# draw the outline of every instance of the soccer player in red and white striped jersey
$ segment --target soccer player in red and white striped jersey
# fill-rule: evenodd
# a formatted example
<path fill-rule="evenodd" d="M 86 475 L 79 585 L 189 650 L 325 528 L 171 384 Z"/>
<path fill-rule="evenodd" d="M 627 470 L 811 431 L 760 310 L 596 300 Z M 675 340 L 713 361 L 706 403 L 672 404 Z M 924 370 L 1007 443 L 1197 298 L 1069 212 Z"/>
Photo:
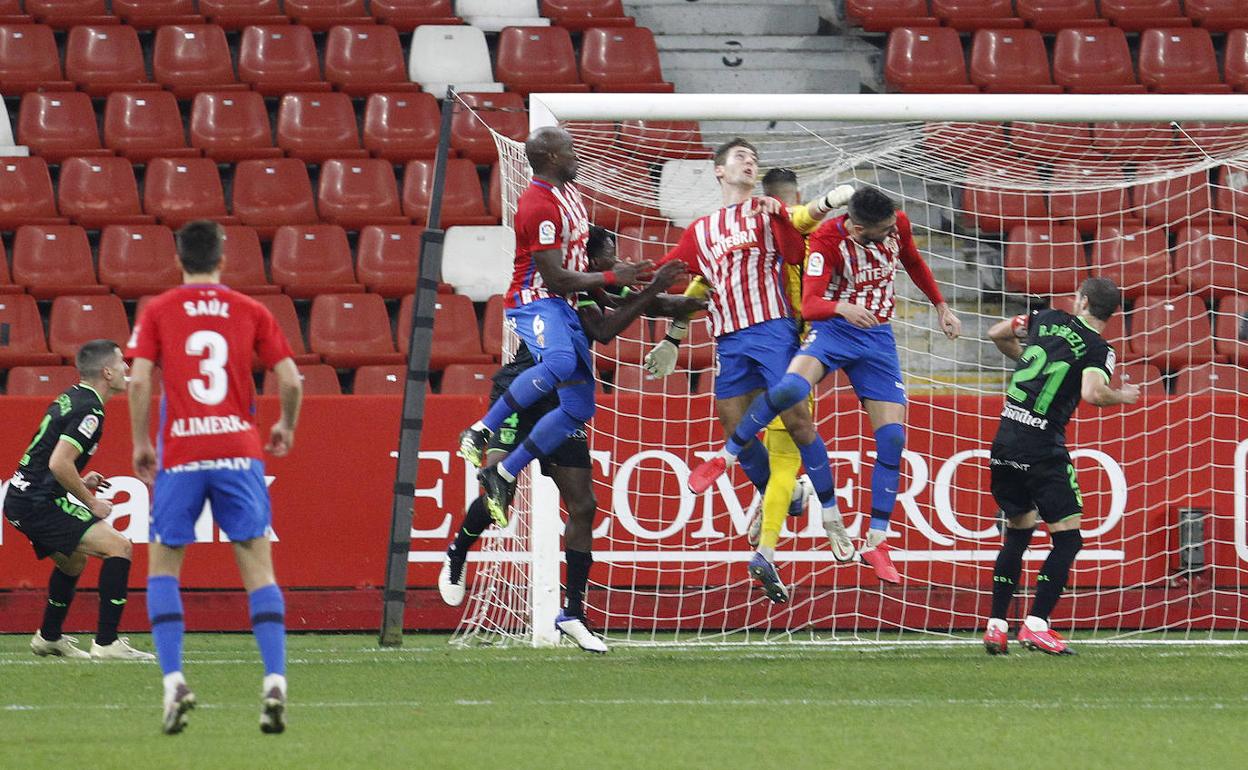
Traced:
<path fill-rule="evenodd" d="M 803 290 L 802 310 L 811 327 L 785 375 L 751 405 L 737 432 L 720 455 L 695 470 L 690 482 L 709 485 L 739 451 L 739 446 L 768 424 L 777 411 L 805 400 L 812 388 L 829 372 L 843 367 L 868 414 L 875 434 L 877 454 L 872 476 L 871 523 L 861 555 L 886 582 L 900 582 L 900 576 L 888 555 L 887 530 L 897 494 L 904 443 L 905 391 L 890 321 L 895 308 L 894 281 L 898 261 L 937 309 L 939 327 L 951 340 L 959 336 L 961 322 L 948 306 L 915 245 L 908 217 L 881 191 L 864 186 L 851 197 L 847 214 L 824 223 L 811 239 Z M 831 473 L 809 473 L 827 516 L 837 514 Z"/>

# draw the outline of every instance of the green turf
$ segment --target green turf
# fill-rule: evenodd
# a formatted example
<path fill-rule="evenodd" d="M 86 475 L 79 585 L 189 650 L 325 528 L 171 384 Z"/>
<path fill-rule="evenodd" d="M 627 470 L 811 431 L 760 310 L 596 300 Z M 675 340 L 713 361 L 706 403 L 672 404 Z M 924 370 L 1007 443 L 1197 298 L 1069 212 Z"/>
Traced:
<path fill-rule="evenodd" d="M 184 734 L 170 738 L 159 734 L 160 676 L 155 664 L 74 662 L 38 659 L 28 653 L 26 637 L 0 636 L 0 767 L 172 768 L 176 767 L 249 768 L 632 767 L 893 767 L 952 768 L 1241 767 L 1248 747 L 1248 646 L 1086 646 L 1079 657 L 1060 659 L 1017 650 L 1007 658 L 987 658 L 978 646 L 894 644 L 856 647 L 780 645 L 727 648 L 617 648 L 604 658 L 569 649 L 455 649 L 441 636 L 408 636 L 401 650 L 378 650 L 373 636 L 297 636 L 290 638 L 291 724 L 284 736 L 262 736 L 257 729 L 260 671 L 249 635 L 189 635 L 186 674 L 201 703 Z M 150 639 L 135 636 L 136 645 L 150 649 Z"/>

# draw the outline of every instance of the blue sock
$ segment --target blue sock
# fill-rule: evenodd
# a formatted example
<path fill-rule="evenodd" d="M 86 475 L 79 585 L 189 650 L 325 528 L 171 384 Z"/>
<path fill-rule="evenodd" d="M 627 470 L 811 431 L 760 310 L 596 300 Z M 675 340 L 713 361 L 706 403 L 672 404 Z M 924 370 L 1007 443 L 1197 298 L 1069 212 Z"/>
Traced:
<path fill-rule="evenodd" d="M 511 414 L 518 412 L 536 403 L 574 375 L 579 365 L 579 359 L 576 353 L 571 351 L 555 351 L 550 353 L 540 362 L 516 376 L 506 392 L 492 404 L 482 421 L 491 432 L 496 431 Z"/>
<path fill-rule="evenodd" d="M 172 575 L 149 576 L 147 583 L 147 608 L 154 643 L 161 668 L 164 676 L 182 670 L 182 644 L 185 626 L 178 579 Z"/>
<path fill-rule="evenodd" d="M 777 384 L 754 399 L 732 436 L 728 438 L 724 449 L 733 456 L 739 456 L 746 446 L 781 412 L 797 404 L 809 394 L 811 389 L 810 383 L 798 374 L 786 373 Z"/>
<path fill-rule="evenodd" d="M 754 439 L 744 447 L 737 457 L 739 464 L 751 482 L 761 494 L 765 494 L 770 475 L 770 459 L 767 451 L 760 441 Z"/>
<path fill-rule="evenodd" d="M 881 426 L 875 433 L 877 457 L 874 464 L 872 476 L 872 511 L 870 529 L 886 530 L 896 501 L 900 477 L 900 464 L 905 443 L 905 431 L 903 425 L 895 422 Z"/>
<path fill-rule="evenodd" d="M 819 436 L 814 441 L 798 447 L 807 475 L 810 479 L 822 508 L 829 508 L 836 504 L 835 481 L 828 458 L 827 448 Z"/>
<path fill-rule="evenodd" d="M 266 676 L 272 674 L 285 675 L 286 668 L 285 621 L 285 609 L 283 596 L 279 587 L 275 584 L 270 584 L 257 589 L 249 594 L 249 607 L 253 631 L 263 662 Z"/>

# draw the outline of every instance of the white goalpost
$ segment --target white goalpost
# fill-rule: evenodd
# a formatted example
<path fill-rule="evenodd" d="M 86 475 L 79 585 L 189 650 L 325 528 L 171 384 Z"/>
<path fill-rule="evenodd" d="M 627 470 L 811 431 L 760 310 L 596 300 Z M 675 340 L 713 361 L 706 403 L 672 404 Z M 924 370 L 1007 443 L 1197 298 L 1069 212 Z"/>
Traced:
<path fill-rule="evenodd" d="M 942 95 L 534 94 L 530 100 L 530 126 L 561 125 L 572 133 L 580 160 L 578 179 L 594 222 L 616 233 L 621 259 L 660 258 L 692 220 L 721 206 L 710 149 L 741 135 L 758 146 L 760 167 L 792 169 L 807 200 L 839 184 L 876 185 L 908 212 L 921 253 L 964 325 L 962 340 L 946 341 L 924 296 L 899 274 L 895 329 L 909 400 L 901 490 L 890 528 L 902 585 L 882 586 L 868 567 L 834 563 L 815 508 L 787 521 L 775 557 L 793 598 L 773 606 L 746 575 L 746 526 L 757 496 L 739 471 L 696 498 L 686 487 L 689 469 L 723 443 L 713 403 L 714 346 L 704 321 L 694 321 L 675 374 L 663 381 L 648 380 L 640 361 L 665 332 L 667 320 L 645 318 L 595 354 L 602 384 L 591 434 L 599 515 L 587 618 L 612 644 L 953 639 L 984 625 L 1002 518 L 988 491 L 987 459 L 1011 365 L 986 338 L 987 327 L 1002 318 L 1049 304 L 1067 308 L 1082 278 L 1105 274 L 1122 287 L 1126 304 L 1104 333 L 1117 352 L 1117 379 L 1141 384 L 1145 396 L 1135 405 L 1102 410 L 1081 406 L 1066 432 L 1085 501 L 1084 545 L 1053 624 L 1077 639 L 1241 639 L 1248 628 L 1248 329 L 1248 96 L 1150 95 Z M 562 520 L 555 486 L 533 469 L 522 478 L 509 531 L 485 539 L 468 578 L 470 594 L 455 643 L 553 644 L 560 597 Z M 837 373 L 816 389 L 815 416 L 834 467 L 840 504 L 853 536 L 865 527 L 875 441 L 844 376 Z M 505 225 L 530 175 L 521 144 L 496 134 Z M 1027 554 L 1019 601 L 1025 603 L 1049 545 L 1041 527 Z"/>

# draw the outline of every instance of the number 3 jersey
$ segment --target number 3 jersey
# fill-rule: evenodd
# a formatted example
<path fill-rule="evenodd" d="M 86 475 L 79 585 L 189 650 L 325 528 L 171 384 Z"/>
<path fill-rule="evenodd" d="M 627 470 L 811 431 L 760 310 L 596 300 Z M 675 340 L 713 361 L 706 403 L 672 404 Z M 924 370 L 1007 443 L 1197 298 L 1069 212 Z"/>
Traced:
<path fill-rule="evenodd" d="M 260 303 L 223 285 L 189 284 L 166 291 L 150 302 L 137 322 L 127 347 L 126 356 L 148 359 L 161 369 L 163 382 L 158 439 L 158 459 L 161 468 L 170 468 L 194 461 L 245 457 L 262 459 L 262 444 L 255 425 L 255 393 L 252 372 L 253 356 L 267 369 L 293 354 L 272 314 Z"/>
<path fill-rule="evenodd" d="M 1033 463 L 1066 454 L 1065 427 L 1081 399 L 1083 372 L 1090 368 L 1110 381 L 1115 364 L 1115 353 L 1104 338 L 1081 319 L 1061 310 L 1049 309 L 1013 319 L 1018 334 L 1025 330 L 1025 347 L 1008 386 L 999 429 L 992 450 L 993 457 Z"/>

